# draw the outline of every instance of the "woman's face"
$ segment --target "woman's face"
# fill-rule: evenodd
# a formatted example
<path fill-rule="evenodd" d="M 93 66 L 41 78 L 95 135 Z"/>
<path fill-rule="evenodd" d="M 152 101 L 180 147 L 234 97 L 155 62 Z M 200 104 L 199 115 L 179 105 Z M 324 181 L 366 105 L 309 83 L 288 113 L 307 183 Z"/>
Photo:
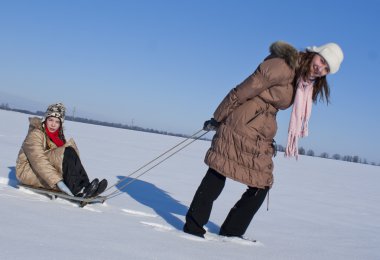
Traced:
<path fill-rule="evenodd" d="M 48 117 L 46 120 L 46 125 L 49 131 L 52 133 L 56 132 L 60 127 L 61 125 L 61 123 L 59 119 L 55 117 Z"/>
<path fill-rule="evenodd" d="M 330 71 L 329 67 L 327 63 L 323 57 L 318 54 L 315 54 L 311 63 L 309 79 L 313 80 L 319 77 L 322 77 L 328 74 Z"/>

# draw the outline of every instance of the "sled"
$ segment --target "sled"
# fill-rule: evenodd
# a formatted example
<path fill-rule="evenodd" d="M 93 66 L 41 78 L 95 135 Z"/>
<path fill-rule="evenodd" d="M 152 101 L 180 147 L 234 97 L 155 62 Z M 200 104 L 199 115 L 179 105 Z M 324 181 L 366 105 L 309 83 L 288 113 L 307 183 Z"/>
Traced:
<path fill-rule="evenodd" d="M 19 188 L 24 188 L 39 194 L 45 195 L 49 197 L 53 200 L 57 198 L 61 198 L 74 202 L 78 203 L 80 207 L 84 207 L 88 204 L 100 203 L 104 203 L 104 202 L 107 198 L 103 196 L 98 196 L 90 198 L 85 198 L 72 196 L 62 192 L 41 188 L 34 187 L 22 184 L 18 184 Z"/>

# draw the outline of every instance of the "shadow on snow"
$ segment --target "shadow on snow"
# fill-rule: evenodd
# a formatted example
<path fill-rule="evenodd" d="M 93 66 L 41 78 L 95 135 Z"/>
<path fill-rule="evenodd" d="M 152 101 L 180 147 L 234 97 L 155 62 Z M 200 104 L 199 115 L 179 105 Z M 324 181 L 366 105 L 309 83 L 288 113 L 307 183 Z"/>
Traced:
<path fill-rule="evenodd" d="M 14 166 L 9 166 L 11 167 L 8 167 L 10 171 L 9 170 L 8 179 L 8 185 L 12 187 L 16 188 L 19 182 L 16 177 L 16 173 L 15 168 Z"/>
<path fill-rule="evenodd" d="M 169 224 L 178 230 L 182 230 L 184 223 L 181 219 L 175 215 L 179 215 L 185 217 L 188 210 L 188 207 L 182 204 L 177 200 L 170 196 L 169 193 L 159 188 L 153 184 L 140 180 L 131 178 L 127 178 L 123 176 L 116 176 L 120 180 L 124 181 L 116 186 L 119 190 L 126 193 L 138 202 L 153 209 L 153 210 Z M 219 229 L 217 225 L 210 221 L 206 225 L 209 232 L 218 233 Z M 119 188 L 125 184 L 134 181 L 122 189 Z"/>

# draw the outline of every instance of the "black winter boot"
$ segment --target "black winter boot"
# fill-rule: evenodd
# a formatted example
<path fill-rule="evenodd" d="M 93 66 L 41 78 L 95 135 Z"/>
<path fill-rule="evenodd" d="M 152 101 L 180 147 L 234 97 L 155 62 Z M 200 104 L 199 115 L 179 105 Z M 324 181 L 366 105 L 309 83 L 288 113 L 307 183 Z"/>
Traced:
<path fill-rule="evenodd" d="M 99 195 L 104 192 L 107 187 L 108 183 L 106 179 L 103 179 L 103 180 L 99 182 L 98 188 L 94 194 L 93 197 L 95 197 Z"/>
<path fill-rule="evenodd" d="M 94 195 L 96 192 L 99 186 L 99 180 L 96 178 L 84 189 L 82 197 L 85 198 L 89 198 L 94 197 Z"/>

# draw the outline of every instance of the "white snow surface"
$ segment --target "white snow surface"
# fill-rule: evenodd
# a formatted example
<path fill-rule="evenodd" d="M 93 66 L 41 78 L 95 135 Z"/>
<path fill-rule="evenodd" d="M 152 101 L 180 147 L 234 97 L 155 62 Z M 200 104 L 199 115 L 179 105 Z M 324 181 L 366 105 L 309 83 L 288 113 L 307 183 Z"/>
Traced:
<path fill-rule="evenodd" d="M 27 132 L 29 115 L 0 110 L 0 259 L 190 259 L 380 259 L 380 216 L 379 199 L 380 167 L 304 156 L 300 156 L 299 160 L 284 158 L 280 152 L 275 159 L 275 184 L 270 191 L 269 212 L 266 200 L 246 232 L 247 237 L 259 240 L 255 243 L 234 239 L 224 239 L 216 235 L 230 209 L 247 187 L 228 179 L 224 190 L 215 203 L 208 225 L 205 240 L 181 232 L 186 212 L 196 189 L 208 168 L 203 162 L 205 153 L 210 145 L 210 141 L 197 141 L 142 176 L 128 186 L 117 196 L 108 200 L 103 204 L 94 204 L 81 208 L 74 203 L 61 199 L 52 200 L 48 197 L 18 188 L 15 176 L 15 165 L 18 152 Z M 175 137 L 65 121 L 65 136 L 74 138 L 80 150 L 81 158 L 90 178 L 107 178 L 111 185 L 185 139 Z"/>

